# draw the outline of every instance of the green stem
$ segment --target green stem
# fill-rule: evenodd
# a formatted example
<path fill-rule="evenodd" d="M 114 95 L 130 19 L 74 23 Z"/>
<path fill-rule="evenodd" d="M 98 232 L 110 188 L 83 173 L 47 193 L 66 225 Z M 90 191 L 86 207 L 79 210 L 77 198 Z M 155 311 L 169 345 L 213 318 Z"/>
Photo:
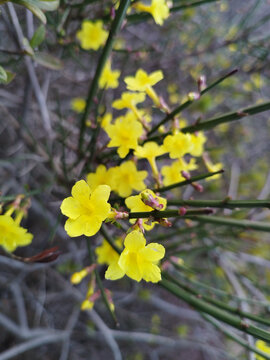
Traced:
<path fill-rule="evenodd" d="M 182 200 L 184 199 L 178 200 L 168 200 L 167 205 L 183 206 L 204 207 L 226 208 L 230 209 L 239 208 L 270 208 L 270 200 L 232 200 L 228 198 L 226 200 L 226 198 L 223 200 Z"/>
<path fill-rule="evenodd" d="M 270 360 L 270 356 L 269 356 L 264 352 L 261 351 L 257 348 L 250 345 L 241 338 L 235 334 L 228 330 L 221 324 L 216 320 L 207 314 L 201 313 L 202 317 L 205 318 L 205 319 L 219 330 L 222 332 L 229 338 L 235 342 L 248 349 L 261 356 L 265 359 Z"/>
<path fill-rule="evenodd" d="M 207 173 L 192 177 L 189 179 L 173 184 L 161 188 L 155 189 L 153 189 L 154 192 L 158 192 L 159 193 L 163 192 L 179 187 L 191 184 L 197 181 L 207 178 L 211 177 L 217 174 L 221 174 L 225 171 L 222 169 L 215 172 L 211 172 Z"/>
<path fill-rule="evenodd" d="M 185 214 L 181 214 L 178 210 L 167 210 L 161 211 L 155 210 L 147 212 L 133 212 L 129 213 L 129 219 L 148 218 L 150 217 L 154 219 L 159 219 L 173 217 L 184 217 L 195 216 L 201 214 L 211 214 L 213 210 L 209 209 L 199 209 L 197 210 L 187 210 Z"/>
<path fill-rule="evenodd" d="M 149 136 L 155 132 L 159 127 L 175 117 L 176 115 L 185 109 L 193 103 L 195 101 L 189 100 L 188 100 L 175 109 L 170 113 L 154 127 L 152 129 L 148 134 L 148 136 Z M 229 77 L 235 74 L 238 70 L 236 69 L 226 74 L 217 80 L 215 81 L 203 90 L 200 95 L 202 96 L 210 90 L 222 82 Z"/>
<path fill-rule="evenodd" d="M 104 67 L 107 61 L 112 50 L 113 42 L 115 37 L 121 26 L 123 22 L 128 8 L 130 4 L 131 0 L 121 0 L 120 4 L 113 22 L 111 28 L 109 35 L 100 57 L 93 80 L 90 86 L 88 91 L 88 95 L 86 101 L 86 106 L 80 122 L 79 144 L 78 146 L 80 154 L 82 152 L 83 142 L 84 135 L 86 127 L 86 121 L 89 115 L 91 106 L 95 95 L 97 91 L 98 87 L 98 82 L 101 75 Z"/>
<path fill-rule="evenodd" d="M 198 310 L 208 314 L 219 320 L 220 320 L 236 328 L 257 338 L 261 339 L 265 341 L 270 341 L 270 333 L 251 324 L 249 324 L 235 316 L 223 310 L 217 308 L 213 305 L 209 304 L 184 290 L 164 278 L 159 284 L 162 287 L 168 291 L 189 304 Z"/>
<path fill-rule="evenodd" d="M 115 324 L 118 324 L 118 322 L 114 312 L 111 308 L 105 291 L 100 277 L 99 273 L 97 269 L 94 270 L 98 286 L 100 290 L 102 298 L 105 304 L 105 305 L 109 312 Z M 90 262 L 90 265 L 94 263 L 95 263 L 95 261 L 91 246 L 91 239 L 89 238 L 87 238 L 87 245 Z"/>
<path fill-rule="evenodd" d="M 221 124 L 230 122 L 241 119 L 244 117 L 255 114 L 270 110 L 270 102 L 266 102 L 261 104 L 253 106 L 233 112 L 227 113 L 227 114 L 212 118 L 201 123 L 200 123 L 190 126 L 183 128 L 181 131 L 185 133 L 193 133 L 200 130 L 207 130 Z"/>
<path fill-rule="evenodd" d="M 270 223 L 248 220 L 240 220 L 231 218 L 215 216 L 208 217 L 203 215 L 199 216 L 191 216 L 187 214 L 185 217 L 197 221 L 204 223 L 209 223 L 222 225 L 229 226 L 233 226 L 243 228 L 249 230 L 254 230 L 270 232 Z"/>
<path fill-rule="evenodd" d="M 116 246 L 112 238 L 108 232 L 107 231 L 104 225 L 103 224 L 100 230 L 101 233 L 105 239 L 115 251 L 119 254 L 121 254 L 122 251 Z"/>
<path fill-rule="evenodd" d="M 240 308 L 231 306 L 227 304 L 213 298 L 209 296 L 205 295 L 202 294 L 193 289 L 189 286 L 177 279 L 175 279 L 170 275 L 166 273 L 166 275 L 167 279 L 174 283 L 186 291 L 207 302 L 231 313 L 235 314 L 241 317 L 249 319 L 265 325 L 270 326 L 270 320 L 263 318 L 241 310 Z M 177 264 L 172 263 L 174 266 L 178 268 Z M 181 267 L 179 270 L 182 271 Z"/>

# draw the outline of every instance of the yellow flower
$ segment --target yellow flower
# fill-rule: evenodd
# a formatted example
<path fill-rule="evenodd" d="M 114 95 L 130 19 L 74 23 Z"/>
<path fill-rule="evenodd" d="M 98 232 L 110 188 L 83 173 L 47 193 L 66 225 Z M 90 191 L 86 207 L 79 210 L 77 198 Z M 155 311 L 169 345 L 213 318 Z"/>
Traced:
<path fill-rule="evenodd" d="M 108 171 L 104 165 L 99 165 L 94 173 L 89 173 L 87 176 L 87 183 L 92 191 L 93 191 L 100 185 L 107 185 L 111 187 L 111 169 L 108 169 Z"/>
<path fill-rule="evenodd" d="M 192 138 L 190 134 L 185 134 L 181 132 L 178 132 L 173 135 L 169 135 L 164 139 L 163 144 L 163 148 L 165 152 L 169 152 L 169 154 L 170 158 L 174 159 L 175 158 L 179 158 L 192 151 L 194 147 L 192 140 Z"/>
<path fill-rule="evenodd" d="M 155 159 L 156 157 L 164 154 L 165 152 L 163 148 L 156 143 L 154 142 L 147 142 L 142 146 L 138 146 L 134 154 L 139 158 L 146 158 L 149 162 L 152 169 L 154 175 L 158 175 L 158 171 Z"/>
<path fill-rule="evenodd" d="M 204 143 L 205 143 L 207 139 L 203 133 L 204 132 L 199 132 L 195 134 L 191 134 L 191 141 L 193 145 L 193 147 L 190 153 L 192 156 L 196 156 L 197 157 L 202 156 L 204 149 Z"/>
<path fill-rule="evenodd" d="M 150 13 L 153 17 L 155 21 L 158 25 L 163 25 L 164 20 L 168 18 L 169 16 L 169 6 L 167 5 L 165 0 L 152 0 L 151 5 L 149 6 L 142 4 L 144 3 L 139 2 L 134 4 L 134 8 L 137 10 Z"/>
<path fill-rule="evenodd" d="M 126 108 L 127 108 L 134 112 L 138 119 L 141 119 L 140 115 L 136 106 L 136 104 L 143 102 L 145 99 L 145 94 L 143 93 L 139 93 L 123 92 L 121 98 L 116 100 L 112 103 L 112 107 L 119 110 Z"/>
<path fill-rule="evenodd" d="M 112 176 L 112 189 L 118 193 L 122 197 L 126 197 L 132 194 L 132 190 L 140 191 L 146 188 L 145 183 L 144 185 L 144 180 L 148 175 L 146 171 L 138 171 L 133 161 L 129 161 L 123 162 L 120 166 L 112 168 L 113 169 Z"/>
<path fill-rule="evenodd" d="M 118 79 L 120 75 L 120 71 L 118 70 L 114 70 L 114 72 L 111 68 L 111 63 L 112 62 L 108 61 L 105 66 L 103 70 L 102 74 L 99 80 L 99 87 L 102 88 L 111 88 L 113 89 L 117 88 L 119 84 Z"/>
<path fill-rule="evenodd" d="M 163 205 L 162 211 L 163 210 L 165 210 L 167 204 L 167 200 L 164 198 L 157 196 L 154 192 L 149 189 L 146 189 L 138 195 L 128 197 L 125 201 L 126 206 L 132 211 L 130 212 L 148 212 L 153 210 L 154 209 L 150 206 L 146 205 L 142 200 L 142 199 L 141 195 L 146 192 L 154 197 L 158 203 Z M 143 219 L 143 227 L 147 230 L 151 230 L 157 222 L 152 222 L 152 224 L 151 225 L 147 223 L 149 219 Z M 130 219 L 130 221 L 133 225 L 136 221 L 136 219 Z"/>
<path fill-rule="evenodd" d="M 86 106 L 86 102 L 85 99 L 81 98 L 77 97 L 79 98 L 76 98 L 72 99 L 71 104 L 71 109 L 76 112 L 79 113 L 83 112 Z"/>
<path fill-rule="evenodd" d="M 112 115 L 111 113 L 107 113 L 102 116 L 103 117 L 98 117 L 98 121 L 100 122 L 100 126 L 105 130 L 106 130 L 106 127 L 111 124 L 112 119 Z"/>
<path fill-rule="evenodd" d="M 209 172 L 215 172 L 222 169 L 223 168 L 223 164 L 221 163 L 213 164 L 209 157 L 206 154 L 203 158 L 205 165 L 207 168 Z M 221 174 L 217 174 L 217 175 L 212 176 L 206 179 L 208 181 L 209 181 L 220 178 Z"/>
<path fill-rule="evenodd" d="M 32 240 L 33 235 L 27 232 L 27 230 L 20 226 L 18 221 L 14 220 L 10 215 L 4 214 L 0 216 L 0 244 L 5 250 L 9 252 L 13 252 L 18 246 L 25 246 L 30 244 Z"/>
<path fill-rule="evenodd" d="M 164 185 L 166 186 L 186 180 L 181 174 L 181 171 L 189 171 L 194 170 L 198 167 L 195 163 L 195 159 L 191 159 L 189 163 L 186 163 L 184 159 L 180 158 L 179 160 L 175 161 L 169 166 L 164 166 L 162 167 L 161 172 L 164 178 L 163 181 Z"/>
<path fill-rule="evenodd" d="M 130 117 L 123 116 L 116 119 L 115 124 L 108 125 L 105 130 L 107 133 L 111 140 L 107 146 L 110 147 L 118 147 L 117 151 L 120 157 L 123 158 L 127 155 L 130 149 L 136 149 L 138 145 L 138 140 L 143 133 L 143 126 L 139 121 L 135 120 L 130 120 Z"/>
<path fill-rule="evenodd" d="M 133 91 L 139 91 L 146 92 L 148 96 L 152 99 L 155 104 L 158 105 L 160 104 L 160 100 L 155 92 L 152 87 L 154 85 L 158 82 L 163 79 L 163 75 L 162 71 L 159 70 L 154 72 L 149 75 L 144 71 L 144 70 L 140 69 L 136 72 L 135 77 L 131 77 L 131 76 L 125 78 L 124 80 L 127 85 L 127 89 Z"/>
<path fill-rule="evenodd" d="M 270 346 L 265 342 L 261 340 L 257 340 L 255 344 L 256 348 L 261 351 L 265 353 L 265 354 L 269 356 L 270 354 Z M 257 354 L 255 354 L 256 360 L 262 360 L 266 359 L 264 357 Z"/>
<path fill-rule="evenodd" d="M 102 245 L 96 248 L 95 251 L 95 252 L 97 256 L 97 263 L 101 264 L 105 264 L 110 265 L 113 263 L 118 262 L 119 258 L 120 255 L 116 252 L 106 240 L 103 240 L 103 241 Z M 123 240 L 120 238 L 119 238 L 115 241 L 115 245 L 119 247 L 120 249 L 122 248 Z"/>
<path fill-rule="evenodd" d="M 69 236 L 74 237 L 82 235 L 91 236 L 95 235 L 99 230 L 104 220 L 106 219 L 110 212 L 110 204 L 107 202 L 110 194 L 110 187 L 106 185 L 99 185 L 92 193 L 88 184 L 83 180 L 79 180 L 73 187 L 71 192 L 73 196 L 64 199 L 61 205 L 61 212 L 69 218 L 65 224 L 65 229 Z"/>
<path fill-rule="evenodd" d="M 165 249 L 162 245 L 155 243 L 151 243 L 146 246 L 146 241 L 143 235 L 140 231 L 131 231 L 126 237 L 124 243 L 125 247 L 124 251 L 120 255 L 118 263 L 109 266 L 105 274 L 105 278 L 111 280 L 116 280 L 122 278 L 125 274 L 129 277 L 139 282 L 143 279 L 148 282 L 149 281 L 155 283 L 161 280 L 161 271 L 157 264 L 165 255 Z"/>
<path fill-rule="evenodd" d="M 88 50 L 90 49 L 97 50 L 104 44 L 107 38 L 108 34 L 108 32 L 102 28 L 103 24 L 102 21 L 90 22 L 92 21 L 86 20 L 82 22 L 82 29 L 76 33 L 77 38 L 80 42 L 83 49 Z"/>

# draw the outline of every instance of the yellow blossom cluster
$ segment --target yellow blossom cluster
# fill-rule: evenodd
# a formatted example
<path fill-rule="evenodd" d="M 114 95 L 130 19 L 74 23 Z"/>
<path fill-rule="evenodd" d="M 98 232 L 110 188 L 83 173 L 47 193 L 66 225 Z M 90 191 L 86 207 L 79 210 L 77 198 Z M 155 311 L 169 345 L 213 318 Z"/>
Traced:
<path fill-rule="evenodd" d="M 166 216 L 155 218 L 156 211 L 166 214 L 167 199 L 160 196 L 157 192 L 159 188 L 183 181 L 189 177 L 191 172 L 197 168 L 196 158 L 202 157 L 208 170 L 213 171 L 220 168 L 221 164 L 213 164 L 203 149 L 207 140 L 203 132 L 189 133 L 185 132 L 186 120 L 175 117 L 169 130 L 163 127 L 167 133 L 160 142 L 148 141 L 148 134 L 153 119 L 142 105 L 146 99 L 150 99 L 153 106 L 163 112 L 168 112 L 169 108 L 153 87 L 165 77 L 160 69 L 149 74 L 142 69 L 138 69 L 134 76 L 128 76 L 124 78 L 127 90 L 123 92 L 120 97 L 112 102 L 112 109 L 126 111 L 114 119 L 112 112 L 107 112 L 97 119 L 103 133 L 108 139 L 105 146 L 111 153 L 114 159 L 117 152 L 119 162 L 111 166 L 113 162 L 107 156 L 107 161 L 103 164 L 98 164 L 96 170 L 87 174 L 86 181 L 80 180 L 73 186 L 70 197 L 63 200 L 60 211 L 68 217 L 64 227 L 70 237 L 84 236 L 94 236 L 100 229 L 104 222 L 116 222 L 120 219 L 129 220 L 130 228 L 125 236 L 119 237 L 114 241 L 105 237 L 102 244 L 95 249 L 98 264 L 106 264 L 108 268 L 105 275 L 106 279 L 113 280 L 119 279 L 126 275 L 136 281 L 146 280 L 154 283 L 161 280 L 161 271 L 158 263 L 165 256 L 165 250 L 162 245 L 155 243 L 146 244 L 144 232 L 152 230 L 158 224 L 166 225 Z M 99 88 L 117 87 L 120 71 L 111 71 L 111 62 L 107 62 L 99 82 Z M 86 298 L 82 305 L 83 310 L 93 308 L 94 301 L 99 295 L 91 284 Z M 90 30 L 90 25 L 101 29 L 100 24 L 85 23 L 77 36 L 84 49 L 83 34 Z M 72 275 L 71 281 L 76 284 L 89 274 L 90 269 L 86 268 Z M 73 110 L 79 112 L 84 110 L 85 101 L 77 97 L 72 104 Z M 147 11 L 140 2 L 136 2 L 136 10 Z M 151 180 L 157 190 L 147 188 Z M 151 9 L 161 2 L 151 1 Z M 114 200 L 116 195 L 123 199 L 118 203 Z M 111 207 L 111 203 L 116 203 L 117 208 Z M 110 192 L 113 196 L 109 203 Z M 115 148 L 116 152 L 110 149 Z M 149 173 L 152 178 L 148 178 Z"/>

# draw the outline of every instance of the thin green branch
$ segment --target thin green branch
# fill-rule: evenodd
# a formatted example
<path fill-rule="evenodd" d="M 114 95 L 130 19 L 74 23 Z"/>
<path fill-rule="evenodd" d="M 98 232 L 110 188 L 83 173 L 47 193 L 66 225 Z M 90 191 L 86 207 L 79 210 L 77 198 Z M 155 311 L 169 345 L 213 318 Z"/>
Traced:
<path fill-rule="evenodd" d="M 215 216 L 210 216 L 210 217 L 202 215 L 198 216 L 194 216 L 186 215 L 186 218 L 189 218 L 195 221 L 199 221 L 201 223 L 207 223 L 216 224 L 234 227 L 239 227 L 248 230 L 256 230 L 261 231 L 270 232 L 270 223 L 257 221 L 247 220 L 244 219 L 242 220 L 235 219 L 231 218 Z"/>
<path fill-rule="evenodd" d="M 203 214 L 212 214 L 212 209 L 199 209 L 197 210 L 188 210 L 183 214 L 178 210 L 167 210 L 161 211 L 155 210 L 147 212 L 133 212 L 129 213 L 129 219 L 148 218 L 158 219 L 174 217 L 182 217 L 193 216 Z"/>
<path fill-rule="evenodd" d="M 215 319 L 207 314 L 201 313 L 202 317 L 205 318 L 205 319 L 219 330 L 222 332 L 229 338 L 235 342 L 246 348 L 263 357 L 264 359 L 269 360 L 270 360 L 270 356 L 269 356 L 264 352 L 261 351 L 257 348 L 250 345 L 246 342 L 240 337 L 228 330 L 221 324 Z"/>
<path fill-rule="evenodd" d="M 214 176 L 215 175 L 224 173 L 224 170 L 222 169 L 215 172 L 211 172 L 207 173 L 192 177 L 189 179 L 173 184 L 161 188 L 155 189 L 153 189 L 154 192 L 158 192 L 159 193 L 163 192 L 179 187 L 191 184 L 197 181 Z"/>
<path fill-rule="evenodd" d="M 116 246 L 112 238 L 108 232 L 107 231 L 104 225 L 103 224 L 100 230 L 101 233 L 105 239 L 115 251 L 119 254 L 121 254 L 122 251 Z"/>
<path fill-rule="evenodd" d="M 228 198 L 223 199 L 225 200 L 182 200 L 184 199 L 176 200 L 169 200 L 167 201 L 167 205 L 183 206 L 202 207 L 226 208 L 228 209 L 241 208 L 270 208 L 270 200 L 232 200 Z"/>
<path fill-rule="evenodd" d="M 163 272 L 163 280 L 158 284 L 162 287 L 168 291 L 189 304 L 196 309 L 212 316 L 217 319 L 222 321 L 242 331 L 262 340 L 266 341 L 270 341 L 270 333 L 251 324 L 249 324 L 242 320 L 238 317 L 216 307 L 216 306 L 209 304 L 205 301 L 200 299 L 194 295 L 190 294 L 186 291 L 182 289 L 178 286 L 165 279 L 166 277 Z"/>
<path fill-rule="evenodd" d="M 207 130 L 221 124 L 230 122 L 241 119 L 250 115 L 254 115 L 265 111 L 270 110 L 270 102 L 266 102 L 261 104 L 253 106 L 238 110 L 238 111 L 227 113 L 227 114 L 212 118 L 201 123 L 186 127 L 180 130 L 183 132 L 186 133 L 193 133 L 200 130 Z"/>
<path fill-rule="evenodd" d="M 185 109 L 189 106 L 195 102 L 192 100 L 188 100 L 182 104 L 175 109 L 170 113 L 162 120 L 155 126 L 152 129 L 148 134 L 148 136 L 149 136 L 155 132 L 159 127 L 175 117 L 176 115 Z M 235 74 L 235 73 L 239 70 L 235 69 L 234 70 L 226 74 L 211 84 L 202 91 L 201 92 L 200 96 L 202 96 L 209 91 L 225 80 L 229 77 Z"/>
<path fill-rule="evenodd" d="M 186 291 L 213 305 L 217 306 L 217 307 L 244 318 L 248 318 L 249 319 L 265 325 L 270 326 L 270 320 L 265 318 L 262 318 L 256 315 L 243 311 L 238 307 L 234 307 L 223 302 L 206 295 L 204 295 L 195 290 L 178 279 L 173 278 L 172 276 L 166 273 L 166 277 L 171 281 Z M 171 263 L 182 272 L 182 269 L 176 264 L 172 262 Z"/>
<path fill-rule="evenodd" d="M 130 4 L 131 0 L 121 0 L 120 4 L 113 22 L 111 28 L 109 35 L 100 57 L 93 80 L 89 88 L 87 97 L 86 102 L 86 106 L 83 114 L 80 121 L 80 129 L 78 149 L 80 154 L 82 152 L 84 135 L 86 127 L 86 121 L 89 115 L 93 100 L 98 88 L 98 82 L 101 75 L 104 67 L 107 61 L 112 50 L 114 39 L 121 26 L 123 22 L 128 8 Z"/>

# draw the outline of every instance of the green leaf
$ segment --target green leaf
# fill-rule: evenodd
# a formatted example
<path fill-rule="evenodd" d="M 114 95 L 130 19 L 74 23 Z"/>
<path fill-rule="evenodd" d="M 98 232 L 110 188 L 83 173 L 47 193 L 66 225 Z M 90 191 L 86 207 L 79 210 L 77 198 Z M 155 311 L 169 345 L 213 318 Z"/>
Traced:
<path fill-rule="evenodd" d="M 8 78 L 7 73 L 4 69 L 4 68 L 0 66 L 0 83 L 5 84 L 7 82 Z"/>
<path fill-rule="evenodd" d="M 53 70 L 59 70 L 63 67 L 63 63 L 57 58 L 49 54 L 41 52 L 38 52 L 34 54 L 33 59 L 38 63 L 43 66 Z"/>
<path fill-rule="evenodd" d="M 37 47 L 44 41 L 46 34 L 46 29 L 44 25 L 40 25 L 35 32 L 33 36 L 30 41 L 30 44 L 32 48 L 36 48 Z"/>
<path fill-rule="evenodd" d="M 49 11 L 53 11 L 57 9 L 59 5 L 59 0 L 12 0 L 11 2 L 21 5 L 27 8 L 28 9 L 45 24 L 46 24 L 46 17 L 42 11 L 42 10 Z"/>
<path fill-rule="evenodd" d="M 8 84 L 15 78 L 16 74 L 12 72 L 8 71 L 6 71 L 7 77 L 7 81 L 5 82 L 6 86 Z"/>
<path fill-rule="evenodd" d="M 46 18 L 42 11 L 41 12 L 40 8 L 32 4 L 25 0 L 13 0 L 12 2 L 25 7 L 32 12 L 35 16 L 39 18 L 42 23 L 46 24 Z"/>

